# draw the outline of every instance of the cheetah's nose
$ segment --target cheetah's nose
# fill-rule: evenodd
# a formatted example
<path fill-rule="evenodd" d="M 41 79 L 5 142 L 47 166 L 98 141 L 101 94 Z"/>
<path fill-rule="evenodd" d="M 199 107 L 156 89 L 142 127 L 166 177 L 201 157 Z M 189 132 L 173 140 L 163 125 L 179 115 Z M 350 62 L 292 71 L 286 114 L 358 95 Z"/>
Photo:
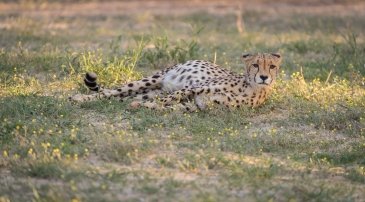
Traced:
<path fill-rule="evenodd" d="M 260 75 L 260 79 L 261 77 L 262 81 L 266 81 L 264 80 L 268 79 L 268 76 Z"/>

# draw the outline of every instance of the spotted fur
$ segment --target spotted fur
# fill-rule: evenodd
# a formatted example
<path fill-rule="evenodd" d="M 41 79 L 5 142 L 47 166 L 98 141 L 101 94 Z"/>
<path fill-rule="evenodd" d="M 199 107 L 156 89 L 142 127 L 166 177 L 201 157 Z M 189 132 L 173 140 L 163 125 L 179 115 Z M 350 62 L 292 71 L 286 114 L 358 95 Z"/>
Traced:
<path fill-rule="evenodd" d="M 131 103 L 132 107 L 137 107 L 142 106 L 155 109 L 163 109 L 167 107 L 175 106 L 190 111 L 198 109 L 206 109 L 209 105 L 214 104 L 223 105 L 230 108 L 234 107 L 238 108 L 244 106 L 256 107 L 262 104 L 267 98 L 275 81 L 282 58 L 280 54 L 257 53 L 259 54 L 246 54 L 242 55 L 242 59 L 246 67 L 245 73 L 241 75 L 222 68 L 217 65 L 207 61 L 197 60 L 188 61 L 165 69 L 143 79 L 126 84 L 114 90 L 104 89 L 97 84 L 96 74 L 92 73 L 87 73 L 84 80 L 87 87 L 92 91 L 96 91 L 96 93 L 89 95 L 76 95 L 71 97 L 70 100 L 80 102 L 104 98 L 108 99 L 114 97 L 121 99 L 132 98 L 136 100 Z"/>

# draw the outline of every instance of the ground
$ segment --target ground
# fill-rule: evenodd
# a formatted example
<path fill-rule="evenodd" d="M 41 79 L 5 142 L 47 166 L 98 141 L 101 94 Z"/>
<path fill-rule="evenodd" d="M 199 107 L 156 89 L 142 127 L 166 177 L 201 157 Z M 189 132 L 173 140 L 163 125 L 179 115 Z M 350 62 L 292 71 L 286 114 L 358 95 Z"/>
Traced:
<path fill-rule="evenodd" d="M 5 0 L 0 6 L 0 201 L 249 201 L 365 201 L 365 12 L 365 3 L 358 1 L 327 1 L 313 0 L 303 3 L 287 0 L 250 3 L 238 1 L 194 1 L 190 3 L 183 1 L 124 1 L 116 2 L 100 1 L 69 3 L 54 1 L 20 1 L 16 3 Z M 172 64 L 190 59 L 206 59 L 238 72 L 244 71 L 240 57 L 245 52 L 280 52 L 284 59 L 278 82 L 271 97 L 262 107 L 231 110 L 218 108 L 202 112 L 187 113 L 171 110 L 162 112 L 145 109 L 130 109 L 127 102 L 105 100 L 73 105 L 66 100 L 68 96 L 87 91 L 82 82 L 83 73 L 90 71 L 98 73 L 100 82 L 105 86 L 114 87 L 149 74 Z"/>

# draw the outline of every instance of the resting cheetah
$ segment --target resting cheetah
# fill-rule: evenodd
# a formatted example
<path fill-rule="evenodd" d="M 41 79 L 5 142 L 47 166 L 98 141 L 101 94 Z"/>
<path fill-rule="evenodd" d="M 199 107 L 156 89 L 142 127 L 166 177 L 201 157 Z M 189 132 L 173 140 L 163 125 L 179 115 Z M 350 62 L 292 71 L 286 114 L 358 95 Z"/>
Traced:
<path fill-rule="evenodd" d="M 136 100 L 130 104 L 134 107 L 142 106 L 154 109 L 163 109 L 169 106 L 173 106 L 179 103 L 188 111 L 199 109 L 204 109 L 210 104 L 214 104 L 223 105 L 230 108 L 234 107 L 238 108 L 243 105 L 254 107 L 261 105 L 266 99 L 276 78 L 282 58 L 280 54 L 256 53 L 258 54 L 246 54 L 242 55 L 242 59 L 246 66 L 246 70 L 245 74 L 241 75 L 222 68 L 215 64 L 206 61 L 196 60 L 188 61 L 183 64 L 178 64 L 160 71 L 153 75 L 124 85 L 116 90 L 104 89 L 99 86 L 96 82 L 96 74 L 92 73 L 87 73 L 84 80 L 85 84 L 90 90 L 99 92 L 89 95 L 75 95 L 69 99 L 77 102 L 106 98 L 116 97 L 120 99 L 131 97 Z"/>

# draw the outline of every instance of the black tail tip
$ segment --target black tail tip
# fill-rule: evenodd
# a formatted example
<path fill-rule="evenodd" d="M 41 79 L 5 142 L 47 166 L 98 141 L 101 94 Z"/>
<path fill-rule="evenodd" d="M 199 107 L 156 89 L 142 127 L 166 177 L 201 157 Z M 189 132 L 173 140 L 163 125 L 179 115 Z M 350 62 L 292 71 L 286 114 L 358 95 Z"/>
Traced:
<path fill-rule="evenodd" d="M 95 82 L 97 79 L 97 74 L 96 74 L 93 72 L 87 72 L 85 76 L 86 79 L 91 82 Z"/>
<path fill-rule="evenodd" d="M 85 78 L 84 77 L 84 81 L 85 85 L 89 87 L 90 88 L 96 87 L 97 85 L 97 83 L 95 81 L 91 82 Z"/>

